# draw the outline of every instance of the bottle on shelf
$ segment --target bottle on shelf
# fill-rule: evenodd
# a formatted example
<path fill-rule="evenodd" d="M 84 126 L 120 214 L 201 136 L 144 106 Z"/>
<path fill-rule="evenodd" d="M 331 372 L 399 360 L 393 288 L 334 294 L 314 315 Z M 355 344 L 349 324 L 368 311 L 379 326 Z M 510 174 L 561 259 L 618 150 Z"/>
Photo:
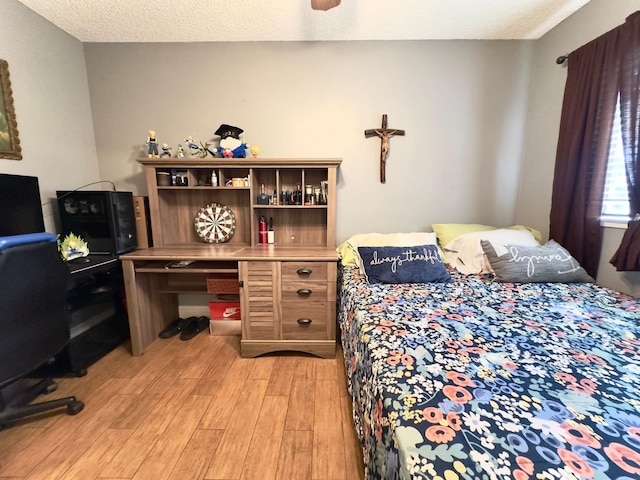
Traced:
<path fill-rule="evenodd" d="M 328 201 L 328 181 L 324 180 L 320 182 L 320 193 L 319 204 L 324 205 L 326 205 Z"/>
<path fill-rule="evenodd" d="M 262 215 L 259 220 L 259 243 L 262 244 L 266 244 L 268 239 L 266 218 Z"/>
<path fill-rule="evenodd" d="M 270 201 L 269 202 L 269 197 L 266 193 L 264 183 L 263 185 L 262 183 L 260 192 L 257 198 L 257 204 L 260 205 L 269 205 Z"/>
<path fill-rule="evenodd" d="M 215 169 L 212 170 L 211 179 L 211 183 L 213 187 L 218 187 L 218 179 L 217 174 Z"/>
<path fill-rule="evenodd" d="M 273 218 L 271 217 L 270 216 L 269 221 L 267 235 L 267 243 L 270 244 L 274 244 L 275 238 L 275 236 L 273 228 Z"/>
<path fill-rule="evenodd" d="M 273 190 L 272 199 L 272 204 L 274 205 L 278 205 L 278 195 L 276 189 Z"/>
<path fill-rule="evenodd" d="M 298 184 L 295 191 L 294 192 L 294 200 L 293 204 L 296 205 L 302 205 L 302 190 L 300 184 Z"/>
<path fill-rule="evenodd" d="M 315 204 L 315 201 L 313 193 L 313 189 L 312 185 L 305 185 L 304 205 L 310 206 Z"/>

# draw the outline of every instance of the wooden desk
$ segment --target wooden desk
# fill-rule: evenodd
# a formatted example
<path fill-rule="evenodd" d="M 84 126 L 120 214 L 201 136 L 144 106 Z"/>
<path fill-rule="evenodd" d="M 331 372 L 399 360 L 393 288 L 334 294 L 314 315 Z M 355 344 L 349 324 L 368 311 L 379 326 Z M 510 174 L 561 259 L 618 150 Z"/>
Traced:
<path fill-rule="evenodd" d="M 292 350 L 306 352 L 328 358 L 335 357 L 335 332 L 337 263 L 338 259 L 335 248 L 268 245 L 254 246 L 191 244 L 138 250 L 121 256 L 125 282 L 133 356 L 142 355 L 146 347 L 158 338 L 158 333 L 178 317 L 179 293 L 207 292 L 206 280 L 208 275 L 218 273 L 235 273 L 239 278 L 242 328 L 241 349 L 242 356 L 249 357 L 280 350 Z M 194 261 L 191 265 L 181 268 L 169 268 L 168 263 L 183 260 Z"/>

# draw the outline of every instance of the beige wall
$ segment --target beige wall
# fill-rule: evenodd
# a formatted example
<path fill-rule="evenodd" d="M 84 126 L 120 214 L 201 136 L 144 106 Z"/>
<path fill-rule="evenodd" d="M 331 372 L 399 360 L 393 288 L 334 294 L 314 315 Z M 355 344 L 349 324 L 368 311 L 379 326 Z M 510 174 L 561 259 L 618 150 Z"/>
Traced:
<path fill-rule="evenodd" d="M 160 141 L 175 146 L 188 135 L 206 142 L 222 122 L 239 126 L 245 129 L 248 143 L 260 145 L 263 157 L 343 157 L 339 178 L 338 242 L 355 233 L 427 230 L 435 222 L 480 222 L 508 225 L 514 221 L 528 90 L 531 41 L 405 41 L 401 42 L 345 42 L 138 44 L 85 44 L 85 50 L 101 177 L 140 194 L 146 192 L 141 169 L 135 159 L 140 153 L 148 129 L 156 130 Z M 380 126 L 382 114 L 388 114 L 389 128 L 406 129 L 406 136 L 391 138 L 385 185 L 379 182 L 380 140 L 364 138 L 364 130 Z"/>
<path fill-rule="evenodd" d="M 553 173 L 562 102 L 566 77 L 566 66 L 558 66 L 555 62 L 557 57 L 572 51 L 623 23 L 626 17 L 640 8 L 638 0 L 591 0 L 590 2 L 535 43 L 535 52 L 532 63 L 531 90 L 526 127 L 526 136 L 524 144 L 523 163 L 517 206 L 516 223 L 524 223 L 533 226 L 548 235 Z M 640 296 L 640 278 L 636 275 L 618 274 L 608 262 L 615 252 L 622 233 L 620 230 L 605 228 L 603 232 L 604 241 L 597 283 Z"/>
<path fill-rule="evenodd" d="M 8 61 L 23 159 L 19 161 L 0 158 L 0 173 L 38 176 L 42 200 L 46 202 L 54 197 L 56 189 L 72 189 L 100 179 L 99 175 L 90 107 L 83 48 L 82 44 L 15 0 L 0 0 L 0 58 Z M 56 232 L 50 204 L 43 207 L 47 232 Z"/>

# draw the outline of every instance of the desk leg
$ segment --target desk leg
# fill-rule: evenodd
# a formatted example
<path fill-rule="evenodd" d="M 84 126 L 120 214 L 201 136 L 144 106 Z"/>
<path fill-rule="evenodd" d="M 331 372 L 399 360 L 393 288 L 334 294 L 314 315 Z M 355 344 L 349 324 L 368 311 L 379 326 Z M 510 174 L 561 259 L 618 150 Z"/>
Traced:
<path fill-rule="evenodd" d="M 123 260 L 122 262 L 127 300 L 127 306 L 131 338 L 132 352 L 133 356 L 140 356 L 148 346 L 158 338 L 158 334 L 164 327 L 177 318 L 178 312 L 178 302 L 177 295 L 160 293 L 161 276 L 153 273 L 138 273 L 135 269 L 135 262 L 128 260 Z"/>

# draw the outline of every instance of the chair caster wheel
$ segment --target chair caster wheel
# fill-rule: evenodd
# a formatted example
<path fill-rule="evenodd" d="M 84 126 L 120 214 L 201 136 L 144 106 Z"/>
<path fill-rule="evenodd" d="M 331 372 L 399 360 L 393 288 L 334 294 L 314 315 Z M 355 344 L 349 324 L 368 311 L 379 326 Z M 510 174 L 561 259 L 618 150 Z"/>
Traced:
<path fill-rule="evenodd" d="M 43 393 L 48 394 L 50 394 L 54 392 L 58 389 L 58 387 L 57 383 L 53 382 L 46 385 L 46 386 L 43 392 Z"/>
<path fill-rule="evenodd" d="M 82 411 L 84 407 L 84 403 L 82 401 L 76 400 L 76 401 L 72 403 L 67 406 L 67 413 L 70 415 L 75 415 Z"/>

